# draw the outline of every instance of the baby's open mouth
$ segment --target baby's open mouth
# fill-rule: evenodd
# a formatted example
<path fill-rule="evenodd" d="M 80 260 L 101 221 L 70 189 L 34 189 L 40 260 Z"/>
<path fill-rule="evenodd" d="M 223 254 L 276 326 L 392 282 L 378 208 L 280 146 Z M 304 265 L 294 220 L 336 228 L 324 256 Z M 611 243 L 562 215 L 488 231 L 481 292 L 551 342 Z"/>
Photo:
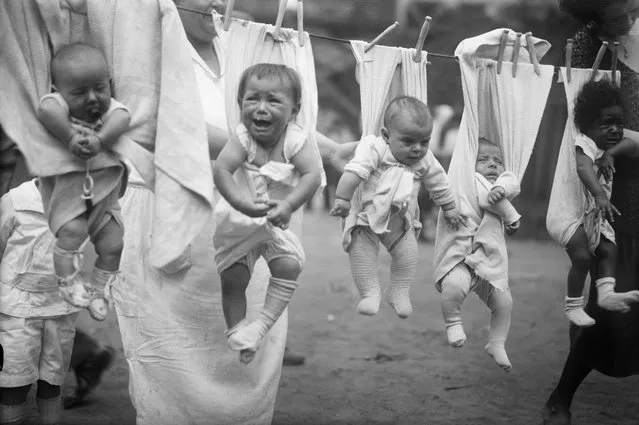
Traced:
<path fill-rule="evenodd" d="M 88 108 L 87 113 L 88 117 L 91 121 L 95 121 L 99 119 L 102 115 L 102 113 L 99 107 L 97 105 L 96 107 L 92 107 Z"/>
<path fill-rule="evenodd" d="M 271 126 L 271 122 L 267 120 L 255 119 L 254 118 L 253 123 L 254 127 L 258 129 L 265 129 Z"/>

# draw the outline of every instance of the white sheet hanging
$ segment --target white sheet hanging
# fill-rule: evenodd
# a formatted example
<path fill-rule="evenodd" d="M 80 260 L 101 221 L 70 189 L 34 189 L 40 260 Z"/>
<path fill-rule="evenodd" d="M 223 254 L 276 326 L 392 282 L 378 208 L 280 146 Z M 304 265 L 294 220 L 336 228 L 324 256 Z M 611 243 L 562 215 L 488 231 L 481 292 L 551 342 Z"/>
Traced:
<path fill-rule="evenodd" d="M 512 77 L 512 63 L 503 62 L 501 74 L 496 73 L 496 59 L 503 28 L 488 33 L 461 41 L 454 54 L 460 59 L 464 103 L 464 107 L 459 134 L 448 173 L 453 187 L 457 192 L 461 209 L 470 219 L 468 226 L 456 231 L 449 229 L 440 213 L 438 220 L 435 248 L 435 282 L 439 282 L 454 266 L 463 261 L 473 268 L 480 277 L 487 280 L 498 289 L 505 289 L 508 285 L 508 270 L 506 246 L 501 220 L 493 214 L 483 214 L 478 206 L 475 185 L 475 166 L 479 136 L 485 137 L 502 147 L 505 169 L 514 173 L 520 183 L 530 158 L 552 82 L 554 67 L 540 64 L 541 75 L 536 76 L 523 36 L 516 78 Z M 548 42 L 534 38 L 535 51 L 539 60 L 550 47 Z M 515 33 L 511 30 L 504 58 L 511 58 Z"/>
<path fill-rule="evenodd" d="M 568 116 L 562 140 L 553 181 L 546 220 L 546 226 L 550 236 L 564 248 L 577 229 L 583 222 L 587 201 L 582 182 L 577 175 L 575 152 L 575 137 L 578 133 L 574 121 L 574 102 L 584 84 L 590 79 L 591 69 L 572 69 L 570 84 L 566 79 L 566 69 L 562 67 L 560 71 L 559 82 L 563 81 L 567 100 Z M 605 77 L 611 79 L 612 71 L 598 71 L 594 79 L 599 80 Z M 617 81 L 620 81 L 620 73 L 618 73 Z"/>

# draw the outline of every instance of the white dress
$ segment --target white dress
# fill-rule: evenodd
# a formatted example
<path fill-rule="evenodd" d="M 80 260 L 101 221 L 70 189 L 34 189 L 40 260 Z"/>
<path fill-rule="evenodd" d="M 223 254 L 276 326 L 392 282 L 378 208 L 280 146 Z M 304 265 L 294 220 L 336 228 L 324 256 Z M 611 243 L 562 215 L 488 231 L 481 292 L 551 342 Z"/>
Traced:
<path fill-rule="evenodd" d="M 126 358 L 130 369 L 129 393 L 137 413 L 137 424 L 239 424 L 271 424 L 280 376 L 287 331 L 287 312 L 283 314 L 271 331 L 252 363 L 244 365 L 239 362 L 237 353 L 228 349 L 224 332 L 226 328 L 222 310 L 220 281 L 215 265 L 211 239 L 214 232 L 213 219 L 182 257 L 185 268 L 170 275 L 151 267 L 148 255 L 150 246 L 154 196 L 135 169 L 131 169 L 128 188 L 121 202 L 125 228 L 125 245 L 120 267 L 126 277 L 125 285 L 112 290 Z M 227 128 L 224 104 L 224 78 L 213 74 L 193 50 L 193 56 L 207 122 L 222 129 Z M 247 294 L 247 318 L 257 317 L 262 306 L 268 281 L 268 269 L 263 261 L 258 261 Z M 223 47 L 218 39 L 214 41 L 218 57 L 223 60 Z"/>

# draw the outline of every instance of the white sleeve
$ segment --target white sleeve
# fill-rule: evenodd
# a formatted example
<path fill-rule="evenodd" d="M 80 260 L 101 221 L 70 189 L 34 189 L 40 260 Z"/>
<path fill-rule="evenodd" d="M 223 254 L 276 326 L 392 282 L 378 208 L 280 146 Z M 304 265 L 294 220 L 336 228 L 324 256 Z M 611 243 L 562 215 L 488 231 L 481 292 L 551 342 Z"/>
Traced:
<path fill-rule="evenodd" d="M 378 138 L 374 136 L 365 136 L 357 145 L 353 159 L 344 167 L 344 171 L 348 171 L 353 173 L 362 179 L 367 180 L 373 171 L 378 168 L 381 157 L 380 153 L 376 144 Z"/>

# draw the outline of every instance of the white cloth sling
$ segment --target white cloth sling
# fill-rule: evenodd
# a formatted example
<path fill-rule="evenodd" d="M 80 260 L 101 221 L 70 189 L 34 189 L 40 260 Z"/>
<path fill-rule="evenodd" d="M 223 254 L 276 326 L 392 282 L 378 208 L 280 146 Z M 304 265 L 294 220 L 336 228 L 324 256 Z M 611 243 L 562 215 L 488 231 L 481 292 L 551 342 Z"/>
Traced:
<path fill-rule="evenodd" d="M 272 63 L 283 64 L 296 70 L 300 77 L 302 89 L 301 100 L 301 108 L 295 121 L 306 132 L 307 143 L 311 143 L 316 151 L 318 163 L 322 166 L 315 136 L 318 106 L 317 97 L 317 88 L 312 47 L 307 34 L 304 46 L 299 45 L 297 32 L 291 29 L 281 29 L 282 40 L 276 42 L 272 36 L 275 26 L 239 20 L 233 20 L 227 35 L 229 42 L 228 51 L 234 53 L 227 56 L 225 89 L 226 93 L 225 102 L 229 133 L 233 135 L 241 121 L 241 113 L 238 101 L 238 92 L 241 75 L 250 66 L 260 63 Z M 246 251 L 246 247 L 253 246 L 272 238 L 271 224 L 264 218 L 250 218 L 233 209 L 225 199 L 220 197 L 213 213 L 221 235 L 216 234 L 217 248 L 223 239 L 229 239 L 225 244 L 226 248 Z M 254 173 L 244 167 L 235 172 L 235 179 L 242 187 L 251 188 Z M 289 226 L 298 236 L 303 218 L 303 209 L 300 208 L 292 214 Z M 327 181 L 322 167 L 322 185 Z M 236 253 L 232 253 L 224 257 L 233 258 Z"/>
<path fill-rule="evenodd" d="M 152 230 L 154 195 L 145 185 L 144 179 L 132 167 L 127 190 L 121 202 L 126 229 L 122 268 L 127 278 L 112 289 L 125 354 L 130 372 L 129 391 L 137 416 L 137 425 L 166 424 L 218 425 L 271 424 L 278 388 L 287 333 L 288 316 L 286 311 L 270 331 L 252 363 L 245 366 L 238 361 L 237 353 L 228 348 L 224 333 L 226 329 L 221 300 L 221 286 L 214 262 L 215 253 L 210 240 L 215 228 L 211 219 L 181 258 L 180 270 L 170 275 L 150 265 L 149 250 L 152 239 Z M 208 124 L 217 125 L 223 117 L 224 96 L 222 89 L 210 90 L 212 84 L 223 87 L 224 74 L 218 82 L 204 80 L 215 76 L 192 48 L 190 64 L 195 67 L 206 67 L 198 78 L 199 96 L 214 96 L 203 104 Z M 261 311 L 268 282 L 269 272 L 265 262 L 259 260 L 246 292 L 248 319 L 256 318 Z M 221 63 L 224 59 L 227 34 L 218 26 L 219 39 L 213 42 Z"/>
<path fill-rule="evenodd" d="M 422 60 L 418 63 L 413 60 L 415 49 L 382 46 L 378 45 L 365 54 L 364 51 L 368 43 L 361 41 L 351 41 L 351 47 L 357 63 L 356 76 L 360 86 L 362 125 L 362 136 L 378 135 L 382 124 L 383 113 L 391 99 L 398 95 L 407 95 L 415 97 L 427 104 L 427 53 L 422 54 Z"/>
<path fill-rule="evenodd" d="M 561 67 L 560 72 L 559 82 L 563 81 L 567 101 L 568 117 L 564 131 L 555 171 L 546 220 L 546 226 L 550 236 L 562 246 L 565 247 L 577 229 L 583 222 L 588 203 L 584 187 L 577 173 L 575 151 L 575 137 L 579 133 L 574 122 L 574 102 L 582 87 L 590 79 L 591 69 L 572 69 L 570 84 L 567 80 L 566 68 Z M 611 78 L 611 71 L 598 71 L 594 79 Z"/>
<path fill-rule="evenodd" d="M 541 73 L 536 75 L 523 39 L 519 55 L 516 79 L 512 75 L 513 63 L 503 61 L 501 75 L 496 72 L 496 60 L 503 28 L 464 40 L 458 46 L 454 54 L 460 59 L 464 104 L 464 108 L 458 137 L 448 173 L 452 185 L 458 196 L 458 205 L 469 218 L 468 227 L 462 227 L 457 231 L 451 230 L 446 224 L 441 212 L 438 219 L 434 256 L 436 284 L 459 263 L 465 261 L 478 276 L 488 281 L 498 289 L 506 289 L 508 285 L 508 261 L 502 222 L 496 215 L 482 212 L 478 205 L 475 183 L 475 166 L 479 137 L 485 137 L 501 147 L 506 171 L 513 172 L 520 183 L 529 161 L 552 82 L 553 66 L 540 65 Z M 534 49 L 538 58 L 542 57 L 550 46 L 548 42 L 534 38 Z M 509 30 L 509 40 L 504 57 L 509 60 L 512 56 L 515 33 Z"/>

